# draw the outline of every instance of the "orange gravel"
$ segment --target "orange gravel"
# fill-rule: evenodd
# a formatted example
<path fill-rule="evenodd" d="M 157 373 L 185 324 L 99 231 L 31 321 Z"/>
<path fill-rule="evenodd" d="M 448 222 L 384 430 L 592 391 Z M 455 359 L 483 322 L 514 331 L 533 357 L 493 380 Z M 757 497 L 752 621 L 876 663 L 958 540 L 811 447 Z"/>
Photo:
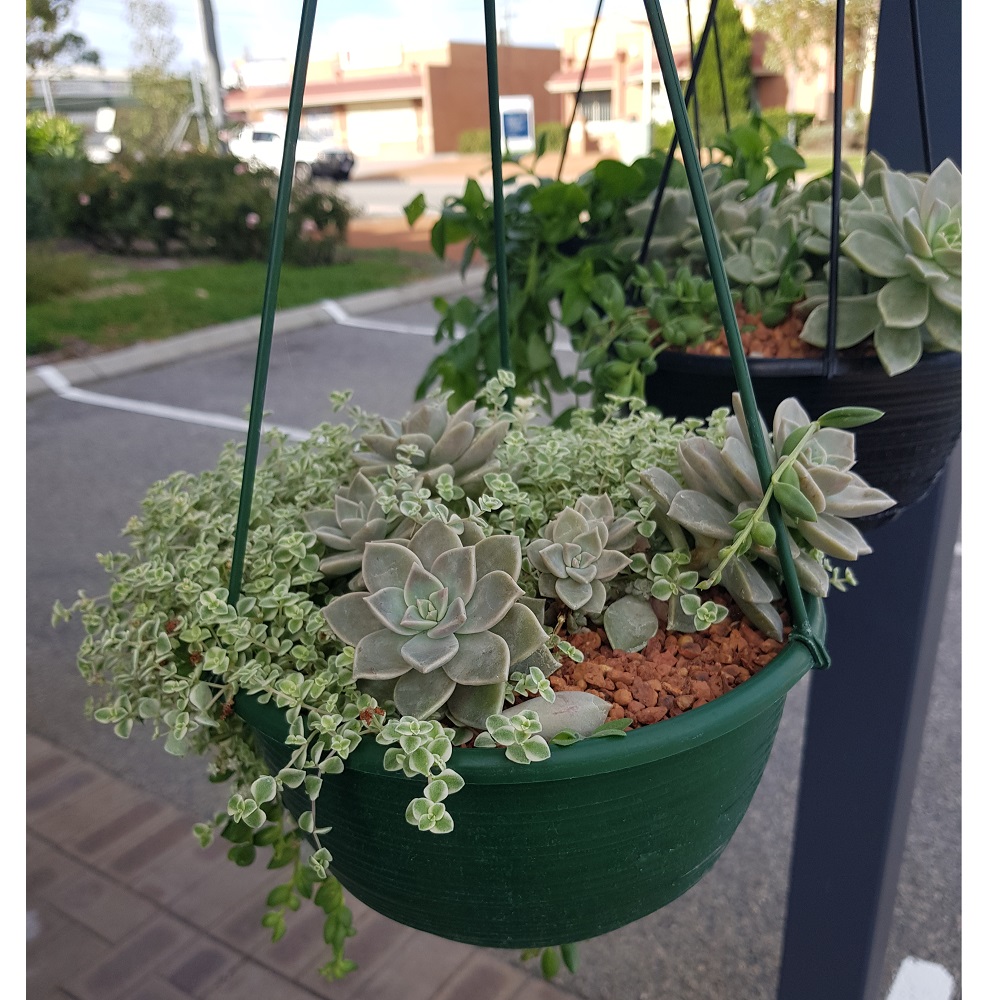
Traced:
<path fill-rule="evenodd" d="M 630 718 L 630 729 L 668 719 L 705 704 L 731 690 L 761 670 L 785 645 L 763 635 L 752 626 L 725 594 L 715 594 L 712 599 L 729 607 L 728 617 L 704 632 L 681 633 L 658 631 L 642 652 L 626 653 L 611 648 L 602 629 L 586 629 L 566 638 L 586 656 L 580 664 L 566 658 L 549 679 L 554 691 L 587 691 L 612 703 L 609 719 Z M 783 613 L 786 640 L 790 630 L 787 614 Z"/>

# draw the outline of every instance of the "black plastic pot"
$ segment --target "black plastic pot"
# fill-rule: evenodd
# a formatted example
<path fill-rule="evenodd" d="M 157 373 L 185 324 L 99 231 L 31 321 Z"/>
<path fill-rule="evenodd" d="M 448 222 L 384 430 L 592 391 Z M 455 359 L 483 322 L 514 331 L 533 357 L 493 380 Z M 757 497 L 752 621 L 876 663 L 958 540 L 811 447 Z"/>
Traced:
<path fill-rule="evenodd" d="M 961 355 L 953 351 L 925 355 L 913 369 L 889 378 L 876 357 L 850 358 L 838 357 L 834 376 L 825 377 L 821 360 L 748 358 L 756 402 L 769 427 L 776 406 L 786 397 L 796 397 L 812 418 L 832 408 L 849 404 L 883 409 L 885 415 L 875 422 L 855 430 L 858 474 L 896 499 L 898 505 L 883 514 L 863 520 L 870 526 L 891 519 L 926 496 L 944 467 L 961 434 Z M 647 377 L 645 398 L 665 415 L 680 417 L 706 414 L 719 407 L 731 407 L 736 385 L 729 356 L 702 356 L 665 351 L 657 357 L 657 372 Z"/>

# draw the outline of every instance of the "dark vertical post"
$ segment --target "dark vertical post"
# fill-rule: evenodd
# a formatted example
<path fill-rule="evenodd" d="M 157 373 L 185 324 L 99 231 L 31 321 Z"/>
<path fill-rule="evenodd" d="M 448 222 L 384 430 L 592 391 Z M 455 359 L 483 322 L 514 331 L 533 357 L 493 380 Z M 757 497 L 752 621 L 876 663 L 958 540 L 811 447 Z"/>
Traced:
<path fill-rule="evenodd" d="M 884 963 L 909 816 L 960 513 L 960 460 L 959 447 L 928 496 L 895 519 L 867 533 L 874 552 L 864 560 L 860 592 L 833 595 L 826 601 L 832 669 L 811 680 L 778 1000 L 876 1000 Z M 882 0 L 869 142 L 895 169 L 926 170 L 908 0 Z M 927 120 L 935 156 L 961 162 L 960 4 L 912 0 L 918 10 L 927 99 Z M 858 698 L 857 693 L 876 684 L 882 698 Z"/>

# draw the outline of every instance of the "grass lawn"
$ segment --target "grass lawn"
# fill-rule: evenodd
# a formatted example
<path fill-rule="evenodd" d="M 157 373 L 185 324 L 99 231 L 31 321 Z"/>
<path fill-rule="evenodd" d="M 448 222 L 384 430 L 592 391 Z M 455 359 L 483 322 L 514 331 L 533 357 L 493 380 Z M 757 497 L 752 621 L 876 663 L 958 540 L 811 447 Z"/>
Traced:
<path fill-rule="evenodd" d="M 802 151 L 802 155 L 806 162 L 806 167 L 798 174 L 798 181 L 804 181 L 829 173 L 833 167 L 833 157 L 831 152 L 811 153 Z M 843 154 L 843 162 L 851 167 L 859 178 L 862 174 L 865 155 L 863 151 L 852 151 Z"/>
<path fill-rule="evenodd" d="M 28 247 L 26 265 L 29 304 L 26 309 L 27 355 L 66 350 L 83 354 L 87 346 L 103 349 L 124 347 L 140 341 L 153 341 L 220 323 L 260 316 L 267 268 L 264 262 L 223 263 L 170 261 L 170 267 L 154 267 L 150 262 L 105 255 L 69 253 L 44 247 Z M 409 253 L 394 249 L 344 249 L 339 263 L 330 266 L 310 267 L 282 264 L 278 296 L 278 309 L 312 304 L 319 300 L 390 287 L 442 273 L 449 268 L 430 254 Z"/>

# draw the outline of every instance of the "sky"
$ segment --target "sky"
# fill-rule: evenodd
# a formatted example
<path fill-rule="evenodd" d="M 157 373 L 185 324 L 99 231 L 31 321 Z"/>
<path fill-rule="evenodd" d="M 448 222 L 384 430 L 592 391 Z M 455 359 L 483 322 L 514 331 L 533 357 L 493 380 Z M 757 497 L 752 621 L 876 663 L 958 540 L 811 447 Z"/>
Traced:
<path fill-rule="evenodd" d="M 427 42 L 484 40 L 483 0 L 319 0 L 311 50 L 314 55 L 372 45 L 374 40 L 387 47 L 405 40 L 411 45 Z M 294 0 L 214 0 L 220 60 L 223 68 L 242 58 L 294 58 L 302 5 Z M 565 26 L 591 23 L 596 9 L 595 0 L 495 0 L 499 26 L 508 25 L 512 44 L 560 47 Z M 76 28 L 101 55 L 105 69 L 125 69 L 130 63 L 131 32 L 125 18 L 125 0 L 75 0 L 73 18 Z M 166 0 L 175 15 L 174 33 L 183 45 L 179 68 L 189 68 L 193 61 L 205 62 L 199 0 Z M 603 0 L 602 19 L 615 14 L 645 19 L 643 0 Z M 663 9 L 681 4 L 682 0 L 664 0 Z"/>

